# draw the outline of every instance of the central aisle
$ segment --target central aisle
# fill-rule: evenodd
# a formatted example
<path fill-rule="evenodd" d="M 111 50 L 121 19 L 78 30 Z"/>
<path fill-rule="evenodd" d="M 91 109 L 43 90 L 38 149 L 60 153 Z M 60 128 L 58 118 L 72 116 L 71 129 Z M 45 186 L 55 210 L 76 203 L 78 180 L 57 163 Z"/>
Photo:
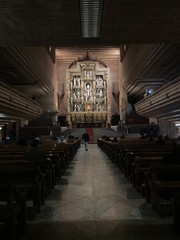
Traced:
<path fill-rule="evenodd" d="M 144 199 L 132 186 L 112 163 L 102 151 L 98 148 L 96 144 L 89 144 L 89 149 L 86 153 L 83 144 L 74 159 L 69 166 L 59 183 L 48 197 L 45 206 L 43 206 L 41 212 L 29 226 L 26 235 L 23 239 L 40 239 L 45 240 L 83 239 L 121 239 L 125 240 L 130 239 L 136 240 L 145 239 L 176 239 L 172 229 L 171 218 L 160 219 L 152 209 L 150 204 L 146 204 Z"/>

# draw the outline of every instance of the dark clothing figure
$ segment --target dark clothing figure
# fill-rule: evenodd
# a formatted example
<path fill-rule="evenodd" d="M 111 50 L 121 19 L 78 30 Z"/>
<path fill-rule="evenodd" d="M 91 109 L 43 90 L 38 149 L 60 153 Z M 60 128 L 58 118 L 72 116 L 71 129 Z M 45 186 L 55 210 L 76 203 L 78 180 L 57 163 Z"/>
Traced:
<path fill-rule="evenodd" d="M 155 142 L 155 144 L 160 145 L 165 145 L 166 143 L 162 138 L 161 134 Z"/>
<path fill-rule="evenodd" d="M 38 142 L 39 141 L 35 140 L 31 143 L 31 148 L 27 151 L 24 153 L 23 158 L 25 160 L 31 161 L 34 160 L 42 160 L 46 159 L 46 156 L 44 152 L 38 148 Z"/>
<path fill-rule="evenodd" d="M 103 139 L 107 138 L 106 137 L 106 135 L 104 134 L 100 137 Z"/>
<path fill-rule="evenodd" d="M 88 148 L 89 136 L 87 132 L 84 132 L 82 136 L 82 138 L 84 145 L 86 151 L 88 151 Z"/>
<path fill-rule="evenodd" d="M 52 140 L 57 140 L 57 136 L 55 135 L 53 135 L 52 138 Z"/>
<path fill-rule="evenodd" d="M 69 140 L 74 140 L 74 136 L 70 133 L 69 132 L 68 139 Z"/>
<path fill-rule="evenodd" d="M 42 144 L 39 137 L 37 137 L 36 136 L 35 141 L 37 141 L 38 144 Z"/>
<path fill-rule="evenodd" d="M 145 133 L 142 135 L 141 135 L 140 139 L 144 139 L 148 138 L 147 134 Z"/>
<path fill-rule="evenodd" d="M 111 141 L 111 140 L 108 136 L 103 140 L 107 141 Z"/>
<path fill-rule="evenodd" d="M 114 143 L 117 143 L 118 141 L 117 137 L 113 137 L 115 138 L 111 141 Z"/>
<path fill-rule="evenodd" d="M 123 132 L 120 138 L 123 139 L 125 138 L 125 136 Z"/>
<path fill-rule="evenodd" d="M 153 137 L 157 137 L 157 132 L 155 128 L 150 128 L 148 132 L 148 136 Z"/>
<path fill-rule="evenodd" d="M 165 134 L 164 137 L 164 141 L 170 140 L 169 139 L 169 138 L 167 134 Z"/>
<path fill-rule="evenodd" d="M 83 133 L 82 137 L 83 141 L 88 142 L 89 142 L 89 136 L 87 132 Z"/>
<path fill-rule="evenodd" d="M 4 139 L 2 143 L 5 144 L 6 144 L 10 143 L 9 137 L 6 137 L 6 139 Z"/>

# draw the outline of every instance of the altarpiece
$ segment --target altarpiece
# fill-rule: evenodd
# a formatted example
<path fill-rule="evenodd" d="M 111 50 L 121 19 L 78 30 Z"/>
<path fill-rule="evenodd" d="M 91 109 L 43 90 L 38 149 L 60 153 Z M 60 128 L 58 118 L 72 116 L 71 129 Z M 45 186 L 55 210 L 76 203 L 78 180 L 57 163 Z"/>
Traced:
<path fill-rule="evenodd" d="M 67 86 L 67 92 L 68 94 L 67 99 L 68 121 L 71 125 L 79 123 L 94 123 L 101 122 L 106 126 L 110 121 L 110 104 L 109 89 L 110 73 L 108 68 L 99 68 L 99 62 L 93 61 L 85 61 L 83 62 L 77 62 L 76 67 L 71 68 L 67 70 L 67 80 L 66 78 Z"/>

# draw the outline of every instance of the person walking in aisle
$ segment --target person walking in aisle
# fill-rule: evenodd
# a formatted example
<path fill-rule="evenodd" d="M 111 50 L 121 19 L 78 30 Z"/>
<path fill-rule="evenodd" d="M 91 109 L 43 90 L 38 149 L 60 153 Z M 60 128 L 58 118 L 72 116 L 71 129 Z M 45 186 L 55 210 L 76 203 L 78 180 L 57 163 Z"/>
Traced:
<path fill-rule="evenodd" d="M 88 147 L 89 137 L 88 133 L 86 131 L 86 129 L 82 136 L 82 140 L 84 144 L 85 148 L 85 151 L 88 151 Z"/>

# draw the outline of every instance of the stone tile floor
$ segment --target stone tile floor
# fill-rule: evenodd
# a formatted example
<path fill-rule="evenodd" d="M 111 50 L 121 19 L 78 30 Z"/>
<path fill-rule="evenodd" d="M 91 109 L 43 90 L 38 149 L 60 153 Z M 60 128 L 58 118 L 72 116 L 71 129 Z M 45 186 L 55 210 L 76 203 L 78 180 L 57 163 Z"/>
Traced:
<path fill-rule="evenodd" d="M 72 240 L 86 240 L 90 239 L 99 240 L 103 239 L 112 240 L 138 240 L 142 239 L 175 240 L 180 238 L 173 232 L 172 217 L 168 216 L 162 219 L 152 210 L 151 205 L 146 203 L 144 198 L 139 194 L 125 178 L 123 174 L 116 168 L 102 151 L 98 148 L 96 144 L 89 144 L 89 151 L 85 152 L 82 144 L 77 154 L 59 183 L 48 197 L 45 204 L 42 208 L 41 213 L 37 215 L 33 221 L 28 223 L 27 233 L 23 236 L 22 240 Z"/>

